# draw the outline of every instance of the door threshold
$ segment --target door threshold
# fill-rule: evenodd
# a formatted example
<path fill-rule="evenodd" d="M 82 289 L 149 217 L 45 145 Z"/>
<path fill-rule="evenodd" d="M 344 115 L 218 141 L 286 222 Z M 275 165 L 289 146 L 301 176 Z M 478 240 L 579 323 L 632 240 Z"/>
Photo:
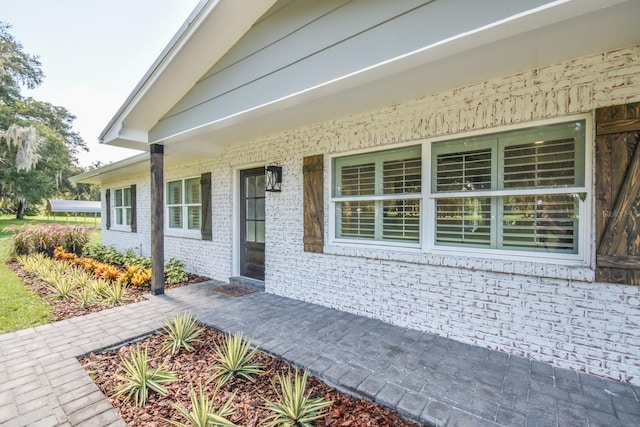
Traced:
<path fill-rule="evenodd" d="M 238 284 L 255 288 L 259 290 L 264 292 L 265 288 L 264 281 L 248 277 L 242 276 L 234 276 L 229 278 L 229 282 L 234 284 Z"/>

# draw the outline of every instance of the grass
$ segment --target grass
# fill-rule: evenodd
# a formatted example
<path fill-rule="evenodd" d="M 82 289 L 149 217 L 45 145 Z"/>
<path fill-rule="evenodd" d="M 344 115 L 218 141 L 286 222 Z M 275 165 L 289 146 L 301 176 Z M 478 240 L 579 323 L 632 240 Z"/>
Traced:
<path fill-rule="evenodd" d="M 22 225 L 26 223 L 54 223 L 53 219 L 45 216 L 28 217 L 24 220 L 16 220 L 14 215 L 0 215 L 0 333 L 4 333 L 48 323 L 52 314 L 51 308 L 42 301 L 39 296 L 33 294 L 13 272 L 7 266 L 4 261 L 9 258 L 12 232 L 4 232 L 5 227 L 12 225 Z M 93 218 L 78 218 L 77 224 L 93 226 L 94 222 Z M 100 232 L 96 231 L 91 242 L 100 240 Z M 64 224 L 58 217 L 56 222 Z M 74 224 L 71 218 L 68 224 Z"/>
<path fill-rule="evenodd" d="M 48 323 L 51 317 L 51 308 L 43 302 L 39 296 L 30 292 L 23 283 L 8 267 L 4 262 L 9 256 L 10 247 L 11 241 L 10 237 L 1 237 L 0 242 L 0 283 L 0 333 L 4 333 Z"/>

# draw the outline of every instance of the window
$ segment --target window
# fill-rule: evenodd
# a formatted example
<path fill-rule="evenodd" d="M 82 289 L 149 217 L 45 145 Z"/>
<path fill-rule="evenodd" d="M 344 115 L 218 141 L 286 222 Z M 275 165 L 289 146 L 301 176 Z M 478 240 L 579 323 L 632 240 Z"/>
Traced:
<path fill-rule="evenodd" d="M 588 133 L 586 119 L 582 119 L 450 140 L 427 142 L 414 146 L 336 157 L 332 159 L 331 213 L 332 241 L 338 243 L 384 245 L 436 253 L 470 253 L 482 256 L 535 259 L 542 261 L 553 259 L 561 263 L 582 264 L 588 261 L 588 246 L 590 181 L 585 168 L 590 157 L 586 142 Z M 427 164 L 428 170 L 423 172 L 423 164 Z"/>
<path fill-rule="evenodd" d="M 335 207 L 335 237 L 339 239 L 350 239 L 370 241 L 405 242 L 417 244 L 420 240 L 421 191 L 421 146 L 410 147 L 335 158 L 333 165 L 333 193 L 332 201 Z"/>
<path fill-rule="evenodd" d="M 201 213 L 202 207 L 200 177 L 182 180 L 179 180 L 167 182 L 166 187 L 167 225 L 169 230 L 201 231 Z"/>
<path fill-rule="evenodd" d="M 431 149 L 431 197 L 435 200 L 434 217 L 434 245 L 439 246 L 453 246 L 571 254 L 578 254 L 579 220 L 584 217 L 585 183 L 585 121 L 571 122 L 485 136 L 433 143 Z"/>
<path fill-rule="evenodd" d="M 114 190 L 113 210 L 114 218 L 114 227 L 120 227 L 122 228 L 131 227 L 132 223 L 132 207 L 131 188 L 127 187 Z"/>

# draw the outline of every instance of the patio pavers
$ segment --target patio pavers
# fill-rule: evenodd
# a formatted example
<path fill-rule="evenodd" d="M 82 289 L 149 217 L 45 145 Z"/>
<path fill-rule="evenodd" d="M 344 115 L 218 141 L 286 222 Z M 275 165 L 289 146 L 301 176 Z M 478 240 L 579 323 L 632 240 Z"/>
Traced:
<path fill-rule="evenodd" d="M 410 419 L 437 426 L 640 426 L 640 388 L 461 343 L 442 337 L 394 326 L 375 320 L 265 293 L 255 293 L 239 297 L 229 297 L 210 290 L 216 282 L 211 281 L 170 290 L 163 296 L 151 296 L 145 301 L 0 336 L 0 426 L 121 426 L 125 424 L 76 359 L 90 352 L 112 347 L 161 329 L 165 319 L 180 311 L 190 310 L 205 324 L 224 331 L 243 332 L 265 351 L 303 368 L 341 390 L 390 406 Z"/>

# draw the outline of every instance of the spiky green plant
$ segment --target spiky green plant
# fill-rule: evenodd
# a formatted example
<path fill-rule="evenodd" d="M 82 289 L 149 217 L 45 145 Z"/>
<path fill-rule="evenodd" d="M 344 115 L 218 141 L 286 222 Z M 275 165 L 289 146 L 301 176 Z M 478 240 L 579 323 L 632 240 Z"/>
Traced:
<path fill-rule="evenodd" d="M 54 273 L 47 278 L 47 283 L 46 288 L 52 293 L 51 297 L 55 299 L 66 299 L 72 297 L 77 287 L 74 281 L 68 276 L 63 274 L 58 273 Z"/>
<path fill-rule="evenodd" d="M 23 269 L 31 273 L 36 274 L 39 269 L 39 266 L 50 262 L 50 260 L 45 254 L 41 253 L 34 253 L 30 254 L 19 255 L 15 257 L 16 261 L 20 263 Z"/>
<path fill-rule="evenodd" d="M 89 284 L 89 285 L 95 294 L 98 298 L 106 298 L 106 291 L 110 284 L 107 280 L 99 278 L 94 278 Z"/>
<path fill-rule="evenodd" d="M 124 283 L 112 282 L 105 288 L 104 293 L 104 301 L 109 305 L 113 306 L 122 305 L 126 303 L 129 299 L 126 295 L 127 285 Z"/>
<path fill-rule="evenodd" d="M 185 312 L 176 314 L 172 321 L 166 319 L 164 330 L 165 339 L 161 351 L 165 352 L 169 351 L 174 354 L 183 349 L 191 352 L 194 348 L 192 343 L 203 342 L 200 337 L 202 330 L 198 325 L 197 321 L 190 312 Z"/>
<path fill-rule="evenodd" d="M 85 308 L 96 304 L 97 300 L 97 296 L 93 290 L 90 286 L 85 286 L 83 287 L 78 287 L 73 294 L 74 299 L 80 307 Z"/>
<path fill-rule="evenodd" d="M 301 377 L 296 369 L 293 379 L 290 372 L 286 375 L 278 373 L 278 378 L 280 385 L 280 391 L 278 392 L 275 382 L 273 385 L 279 396 L 278 400 L 274 402 L 270 401 L 266 401 L 266 408 L 274 412 L 265 422 L 265 427 L 314 427 L 314 421 L 326 416 L 328 407 L 334 402 L 321 398 L 317 398 L 311 399 L 309 394 L 305 395 L 308 373 L 306 369 Z"/>
<path fill-rule="evenodd" d="M 89 287 L 94 279 L 95 280 L 92 274 L 85 270 L 77 267 L 73 267 L 67 270 L 67 274 L 71 275 L 72 279 L 76 284 L 77 287 Z"/>
<path fill-rule="evenodd" d="M 169 420 L 170 423 L 179 427 L 239 427 L 227 419 L 235 410 L 232 405 L 232 402 L 235 397 L 235 392 L 231 396 L 219 409 L 215 410 L 216 395 L 220 387 L 216 387 L 212 396 L 208 399 L 201 384 L 197 393 L 194 389 L 190 389 L 191 411 L 178 404 L 173 404 L 173 407 L 188 421 L 185 423 Z"/>
<path fill-rule="evenodd" d="M 217 363 L 210 367 L 213 371 L 211 379 L 219 381 L 221 385 L 225 384 L 229 379 L 235 375 L 241 376 L 253 382 L 252 375 L 261 373 L 263 371 L 261 363 L 253 361 L 253 357 L 257 353 L 258 348 L 251 350 L 251 346 L 252 340 L 244 341 L 242 331 L 238 334 L 234 335 L 230 333 L 226 335 L 222 345 L 216 345 L 214 349 L 215 353 L 215 358 Z"/>
<path fill-rule="evenodd" d="M 164 369 L 164 363 L 153 369 L 149 367 L 149 362 L 148 351 L 145 346 L 142 350 L 138 345 L 129 351 L 129 359 L 121 358 L 122 363 L 122 367 L 126 374 L 125 376 L 118 375 L 118 378 L 125 382 L 117 387 L 114 397 L 125 395 L 125 400 L 129 400 L 133 396 L 136 405 L 141 407 L 146 404 L 150 390 L 165 396 L 169 393 L 163 384 L 178 380 L 175 372 Z"/>

